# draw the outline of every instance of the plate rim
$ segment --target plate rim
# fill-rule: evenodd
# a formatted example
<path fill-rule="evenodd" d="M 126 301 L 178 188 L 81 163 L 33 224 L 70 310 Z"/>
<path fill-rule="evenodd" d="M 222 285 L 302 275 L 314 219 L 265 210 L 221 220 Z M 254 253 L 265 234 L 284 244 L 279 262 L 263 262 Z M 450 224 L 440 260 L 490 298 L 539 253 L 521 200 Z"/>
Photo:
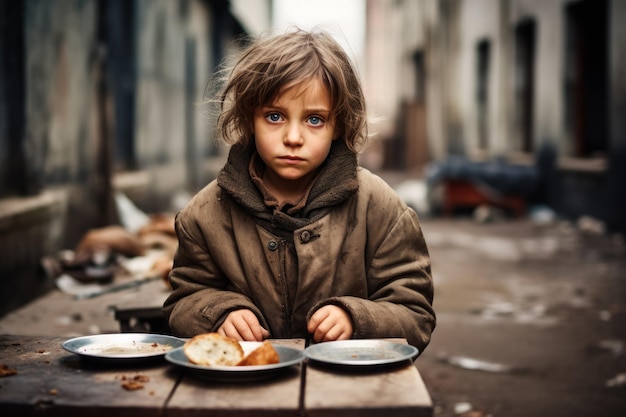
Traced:
<path fill-rule="evenodd" d="M 64 350 L 84 358 L 120 361 L 129 360 L 137 360 L 164 356 L 166 353 L 183 345 L 185 341 L 180 338 L 170 335 L 151 333 L 137 333 L 139 332 L 123 333 L 104 333 L 91 335 L 87 335 L 75 337 L 63 341 L 61 345 Z M 172 348 L 168 351 L 161 351 L 146 353 L 131 354 L 109 355 L 100 354 L 87 352 L 83 352 L 71 346 L 73 344 L 78 343 L 83 340 L 93 339 L 102 339 L 105 341 L 109 339 L 120 338 L 128 339 L 137 338 L 160 339 L 174 342 L 176 344 L 171 344 Z M 80 348 L 90 345 L 86 344 Z M 103 342 L 98 340 L 99 344 Z"/>
<path fill-rule="evenodd" d="M 181 356 L 186 359 L 182 346 L 166 352 L 165 359 L 172 364 L 188 369 L 202 373 L 211 374 L 232 375 L 269 372 L 279 370 L 293 366 L 303 362 L 305 358 L 303 350 L 294 347 L 281 345 L 272 345 L 279 350 L 286 350 L 296 352 L 299 354 L 297 358 L 276 364 L 262 365 L 238 366 L 212 366 L 193 364 L 187 360 L 183 361 L 173 357 L 182 351 Z"/>
<path fill-rule="evenodd" d="M 317 343 L 309 346 L 304 350 L 304 354 L 307 359 L 314 362 L 333 365 L 352 367 L 362 367 L 386 365 L 394 364 L 409 360 L 413 360 L 418 355 L 419 351 L 416 347 L 407 343 L 394 342 L 389 340 L 371 339 L 351 339 L 347 340 L 343 340 Z M 321 357 L 315 354 L 323 348 L 337 349 L 338 346 L 345 346 L 346 348 L 361 347 L 366 347 L 373 348 L 375 344 L 380 345 L 395 346 L 399 346 L 408 351 L 395 358 L 376 359 L 364 360 L 341 360 Z"/>

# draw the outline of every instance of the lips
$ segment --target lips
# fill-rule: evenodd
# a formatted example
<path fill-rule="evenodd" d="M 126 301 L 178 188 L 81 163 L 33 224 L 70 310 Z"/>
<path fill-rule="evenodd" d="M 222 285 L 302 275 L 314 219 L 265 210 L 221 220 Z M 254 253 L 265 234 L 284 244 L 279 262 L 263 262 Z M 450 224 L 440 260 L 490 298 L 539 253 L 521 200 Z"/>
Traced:
<path fill-rule="evenodd" d="M 294 163 L 303 161 L 305 160 L 299 157 L 295 156 L 288 155 L 290 156 L 285 156 L 278 158 L 281 160 L 288 163 Z"/>

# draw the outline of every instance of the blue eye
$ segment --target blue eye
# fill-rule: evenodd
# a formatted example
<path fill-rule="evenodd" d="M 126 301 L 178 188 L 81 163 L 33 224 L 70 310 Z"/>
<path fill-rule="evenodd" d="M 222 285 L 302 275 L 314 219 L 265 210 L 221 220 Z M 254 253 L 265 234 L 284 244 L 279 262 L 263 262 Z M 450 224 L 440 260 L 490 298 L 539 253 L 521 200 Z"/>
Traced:
<path fill-rule="evenodd" d="M 323 120 L 319 117 L 315 116 L 311 116 L 309 119 L 309 123 L 312 125 L 317 126 L 323 123 Z"/>
<path fill-rule="evenodd" d="M 266 117 L 267 120 L 274 123 L 278 122 L 282 119 L 281 118 L 280 114 L 276 113 L 269 113 Z"/>

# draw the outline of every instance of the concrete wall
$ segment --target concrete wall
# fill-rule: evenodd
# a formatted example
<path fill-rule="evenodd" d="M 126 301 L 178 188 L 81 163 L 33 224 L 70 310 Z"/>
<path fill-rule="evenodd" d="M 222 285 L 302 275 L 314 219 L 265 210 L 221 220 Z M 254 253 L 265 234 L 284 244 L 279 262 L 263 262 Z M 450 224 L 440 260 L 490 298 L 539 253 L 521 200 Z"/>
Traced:
<path fill-rule="evenodd" d="M 202 165 L 204 158 L 214 146 L 209 133 L 209 126 L 202 114 L 201 104 L 205 87 L 213 67 L 218 64 L 211 60 L 212 13 L 198 1 L 189 2 L 186 14 L 179 13 L 179 3 L 167 0 L 139 1 L 137 11 L 140 21 L 137 30 L 137 43 L 142 46 L 137 50 L 136 67 L 137 75 L 135 109 L 136 118 L 135 129 L 135 144 L 137 152 L 137 168 L 148 173 L 149 187 L 153 192 L 151 206 L 145 209 L 158 210 L 167 210 L 173 190 L 185 190 L 189 184 L 192 192 L 207 181 Z"/>
<path fill-rule="evenodd" d="M 401 150 L 391 149 L 394 154 L 422 151 L 403 128 L 422 113 L 405 112 L 402 104 L 414 100 L 414 66 L 409 57 L 416 51 L 424 51 L 427 92 L 424 122 L 426 126 L 428 155 L 431 161 L 440 161 L 451 155 L 461 155 L 475 161 L 504 159 L 513 164 L 533 165 L 552 151 L 556 157 L 543 186 L 543 203 L 550 205 L 562 216 L 573 218 L 589 215 L 606 222 L 609 228 L 626 231 L 623 218 L 626 190 L 626 161 L 624 123 L 626 88 L 624 64 L 626 53 L 625 31 L 620 23 L 626 16 L 624 1 L 606 0 L 606 12 L 602 3 L 576 0 L 428 0 L 410 1 L 368 0 L 366 87 L 370 106 L 384 120 L 380 125 L 381 142 L 404 141 Z M 534 21 L 535 34 L 532 95 L 529 151 L 523 148 L 519 101 L 516 97 L 517 80 L 515 31 L 520 23 Z M 606 63 L 593 68 L 595 78 L 576 82 L 573 93 L 587 101 L 572 107 L 574 99 L 566 94 L 566 74 L 571 74 L 575 65 L 566 61 L 572 55 L 568 33 L 568 15 L 583 22 L 585 35 L 594 43 L 594 51 L 607 47 Z M 481 76 L 486 80 L 486 105 L 482 121 L 477 92 Z M 489 60 L 484 71 L 478 68 L 478 50 L 481 43 L 489 45 Z M 590 9 L 580 9 L 581 5 L 593 5 L 592 16 L 599 21 L 604 17 L 593 13 L 605 13 L 606 25 L 602 27 L 586 19 Z M 585 134 L 583 147 L 590 146 L 590 151 L 581 150 L 576 134 Z M 579 113 L 568 120 L 568 107 Z M 598 94 L 604 81 L 607 94 Z M 380 146 L 376 151 L 389 152 L 388 147 Z M 604 40 L 603 27 L 609 31 Z M 589 111 L 598 107 L 607 111 Z M 602 38 L 605 45 L 596 44 Z"/>
<path fill-rule="evenodd" d="M 428 96 L 428 100 L 432 105 L 432 112 L 423 115 L 424 122 L 419 124 L 432 123 L 432 136 L 436 136 L 439 131 L 438 107 L 441 103 L 441 97 L 439 77 L 442 62 L 433 43 L 438 41 L 436 23 L 438 8 L 437 2 L 429 0 L 420 1 L 367 0 L 367 20 L 366 49 L 363 69 L 364 89 L 370 112 L 371 125 L 374 136 L 369 148 L 362 158 L 363 163 L 373 168 L 405 168 L 413 162 L 402 159 L 403 138 L 399 131 L 414 131 L 416 126 L 407 126 L 402 115 L 415 113 L 414 109 L 419 95 Z M 418 92 L 415 58 L 415 53 L 421 53 L 424 58 L 423 76 L 427 80 L 422 87 L 427 91 Z M 425 159 L 431 151 L 424 142 L 417 146 Z M 431 142 L 433 152 L 437 152 L 436 142 Z M 407 146 L 411 146 L 411 140 L 418 141 L 414 138 L 408 140 Z M 390 157 L 390 153 L 398 154 Z M 417 113 L 423 113 L 418 108 Z"/>
<path fill-rule="evenodd" d="M 459 110 L 462 115 L 462 127 L 466 152 L 475 154 L 481 151 L 479 144 L 483 141 L 487 144 L 487 149 L 495 148 L 498 143 L 498 136 L 494 134 L 496 130 L 495 123 L 503 107 L 498 93 L 500 84 L 502 58 L 498 47 L 499 5 L 497 1 L 491 0 L 479 0 L 471 3 L 464 2 L 461 7 L 459 25 L 460 52 L 458 58 L 458 64 L 452 77 L 456 78 L 457 89 L 454 95 L 459 103 Z M 476 49 L 481 41 L 489 42 L 489 64 L 488 68 L 489 76 L 487 90 L 488 111 L 486 124 L 488 134 L 481 138 L 477 122 L 478 117 L 477 112 L 478 108 L 476 104 L 477 72 L 478 67 Z"/>
<path fill-rule="evenodd" d="M 626 26 L 622 24 L 624 16 L 626 16 L 626 2 L 614 0 L 611 3 L 609 28 L 610 26 L 610 54 L 611 58 L 610 63 L 611 102 L 610 109 L 611 107 L 610 121 L 611 125 L 610 134 L 610 147 L 617 152 L 622 153 L 626 152 L 626 112 Z M 622 177 L 626 180 L 626 176 Z"/>
<path fill-rule="evenodd" d="M 43 272 L 39 261 L 45 256 L 55 256 L 61 249 L 72 249 L 87 230 L 118 222 L 112 193 L 122 190 L 145 212 L 171 211 L 180 208 L 179 194 L 190 195 L 214 178 L 225 157 L 226 148 L 216 149 L 211 132 L 212 125 L 202 104 L 206 85 L 225 53 L 240 46 L 236 40 L 242 33 L 242 27 L 232 14 L 227 0 L 26 0 L 1 4 L 0 34 L 19 34 L 24 42 L 9 43 L 4 36 L 0 44 L 0 213 L 0 315 L 55 285 Z M 123 160 L 119 157 L 120 145 L 129 145 Z M 18 73 L 10 66 L 16 59 L 21 65 Z M 123 28 L 126 38 L 114 40 Z M 129 129 L 120 140 L 121 126 Z M 15 20 L 8 23 L 7 13 Z M 23 96 L 23 107 L 18 101 Z"/>
<path fill-rule="evenodd" d="M 611 43 L 610 54 L 611 58 L 610 65 L 610 81 L 611 85 L 610 104 L 610 143 L 611 153 L 609 163 L 609 172 L 607 206 L 611 208 L 607 215 L 608 221 L 620 230 L 626 231 L 626 186 L 626 69 L 626 28 L 623 22 L 626 15 L 626 1 L 612 0 L 610 14 L 610 39 Z"/>
<path fill-rule="evenodd" d="M 534 137 L 537 149 L 545 140 L 555 143 L 557 148 L 564 152 L 568 152 L 563 131 L 563 98 L 564 48 L 564 18 L 563 14 L 564 6 L 570 1 L 558 1 L 544 2 L 536 0 L 522 0 L 513 2 L 511 20 L 512 24 L 528 18 L 534 19 L 537 23 L 538 40 L 536 62 L 536 85 L 533 106 L 535 110 L 533 123 L 535 127 Z"/>
<path fill-rule="evenodd" d="M 623 102 L 626 83 L 622 61 L 626 49 L 623 30 L 617 22 L 626 17 L 623 2 L 608 0 L 607 5 L 607 26 L 611 29 L 606 39 L 608 51 L 607 102 L 588 101 L 583 104 L 588 108 L 606 106 L 610 115 L 605 120 L 607 134 L 599 130 L 594 135 L 607 135 L 608 146 L 604 154 L 582 155 L 576 151 L 576 143 L 566 125 L 565 108 L 568 99 L 565 93 L 565 75 L 568 70 L 566 59 L 567 49 L 566 13 L 568 6 L 581 4 L 573 0 L 550 1 L 532 0 L 474 0 L 460 2 L 459 37 L 462 42 L 450 84 L 458 86 L 458 97 L 462 118 L 461 130 L 466 156 L 472 159 L 502 157 L 516 163 L 534 164 L 543 148 L 551 148 L 556 153 L 555 168 L 548 183 L 545 203 L 556 209 L 559 214 L 574 219 L 585 215 L 595 217 L 607 223 L 609 229 L 626 231 L 620 214 L 624 207 L 624 199 L 616 196 L 625 195 L 626 185 L 624 172 L 623 131 L 619 126 L 624 110 Z M 506 33 L 502 28 L 503 22 L 508 31 L 513 31 L 517 24 L 529 19 L 535 20 L 536 28 L 536 45 L 534 67 L 532 138 L 532 152 L 524 155 L 519 153 L 517 138 L 519 126 L 514 123 L 513 114 L 516 110 L 513 95 L 515 69 L 513 63 L 515 48 L 514 39 L 508 38 L 509 46 L 502 45 Z M 476 79 L 476 44 L 482 39 L 488 40 L 492 46 L 489 73 L 488 126 L 489 138 L 484 156 L 477 147 L 480 135 L 477 125 Z"/>
<path fill-rule="evenodd" d="M 2 198 L 0 203 L 0 291 L 3 311 L 7 311 L 24 301 L 46 290 L 51 284 L 43 274 L 39 262 L 44 255 L 55 253 L 77 236 L 68 230 L 79 230 L 87 225 L 97 223 L 100 211 L 95 193 L 97 179 L 97 124 L 96 85 L 98 60 L 95 51 L 97 2 L 64 0 L 52 2 L 30 0 L 14 4 L 10 11 L 4 3 L 3 10 L 12 21 L 4 21 L 2 25 L 12 31 L 19 41 L 7 47 L 13 48 L 10 56 L 7 48 L 0 52 L 2 67 L 19 62 L 20 72 L 2 73 L 3 94 L 0 94 L 2 125 L 13 124 L 10 130 L 1 130 L 0 153 L 5 157 L 0 162 L 3 168 L 18 160 L 11 170 L 2 169 Z M 10 196 L 10 191 L 21 191 L 32 195 Z M 82 215 L 75 215 L 79 206 Z"/>

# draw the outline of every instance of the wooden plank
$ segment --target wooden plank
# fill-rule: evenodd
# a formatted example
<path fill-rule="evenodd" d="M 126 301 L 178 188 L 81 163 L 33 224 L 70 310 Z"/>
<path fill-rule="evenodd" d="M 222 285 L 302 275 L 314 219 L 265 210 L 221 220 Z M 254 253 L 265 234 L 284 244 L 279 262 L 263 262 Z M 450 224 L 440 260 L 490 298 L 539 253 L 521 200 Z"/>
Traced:
<path fill-rule="evenodd" d="M 44 415 L 69 417 L 74 416 L 85 416 L 94 417 L 114 415 L 118 417 L 137 415 L 143 413 L 155 416 L 163 415 L 163 408 L 179 377 L 164 360 L 152 361 L 130 367 L 115 366 L 89 363 L 81 360 L 78 356 L 64 350 L 60 345 L 66 339 L 51 337 L 15 336 L 0 335 L 0 362 L 17 371 L 17 375 L 0 378 L 0 407 L 3 411 L 3 415 Z M 132 391 L 125 390 L 121 385 L 125 378 L 130 379 L 138 375 L 145 376 L 149 380 L 143 383 L 144 388 Z"/>
<path fill-rule="evenodd" d="M 308 417 L 322 416 L 326 417 L 375 416 L 387 415 L 397 417 L 409 416 L 414 417 L 429 417 L 433 415 L 433 408 L 432 401 L 424 383 L 415 365 L 409 360 L 403 365 L 399 363 L 399 367 L 354 371 L 350 371 L 307 363 L 305 372 L 306 380 L 304 398 L 304 407 Z"/>
<path fill-rule="evenodd" d="M 209 415 L 213 417 L 231 416 L 246 417 L 257 417 L 270 416 L 274 417 L 289 416 L 293 417 L 299 415 L 302 364 L 288 369 L 277 376 L 257 381 L 228 382 L 203 380 L 193 375 L 185 375 L 167 405 L 167 417 L 189 417 Z M 272 343 L 282 344 L 304 350 L 304 339 L 290 339 L 288 340 L 272 340 Z"/>

